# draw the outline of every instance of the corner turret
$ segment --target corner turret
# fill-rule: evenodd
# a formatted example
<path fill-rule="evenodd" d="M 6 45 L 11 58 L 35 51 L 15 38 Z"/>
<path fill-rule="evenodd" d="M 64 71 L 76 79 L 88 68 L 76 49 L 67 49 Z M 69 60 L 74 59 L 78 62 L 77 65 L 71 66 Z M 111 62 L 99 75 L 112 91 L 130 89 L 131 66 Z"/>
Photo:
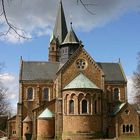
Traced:
<path fill-rule="evenodd" d="M 63 8 L 62 1 L 60 1 L 59 9 L 58 10 L 58 14 L 56 18 L 55 26 L 53 32 L 50 42 L 49 51 L 49 61 L 50 61 L 54 62 L 59 61 L 59 48 L 61 44 L 64 40 L 66 36 L 68 31 L 67 32 L 67 27 L 65 17 Z"/>
<path fill-rule="evenodd" d="M 59 61 L 62 63 L 65 63 L 70 57 L 79 47 L 81 43 L 75 33 L 72 26 L 72 22 L 71 24 L 71 27 L 65 38 L 60 47 L 59 57 Z"/>

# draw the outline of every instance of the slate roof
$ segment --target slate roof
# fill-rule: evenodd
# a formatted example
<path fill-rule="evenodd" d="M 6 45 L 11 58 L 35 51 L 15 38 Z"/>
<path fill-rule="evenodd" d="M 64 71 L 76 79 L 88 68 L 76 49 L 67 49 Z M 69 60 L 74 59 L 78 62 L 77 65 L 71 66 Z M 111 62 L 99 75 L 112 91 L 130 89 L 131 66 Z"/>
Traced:
<path fill-rule="evenodd" d="M 65 39 L 62 44 L 78 44 L 79 42 L 79 40 L 74 31 L 72 27 L 72 22 L 71 24 L 71 28 L 69 32 L 67 34 Z"/>
<path fill-rule="evenodd" d="M 84 75 L 81 73 L 77 76 L 77 77 L 72 80 L 66 87 L 63 88 L 66 89 L 73 89 L 86 88 L 99 89 L 96 85 L 97 84 L 95 84 Z"/>
<path fill-rule="evenodd" d="M 105 75 L 105 81 L 108 82 L 127 82 L 126 77 L 120 63 L 103 63 L 99 62 L 97 63 L 103 71 Z"/>
<path fill-rule="evenodd" d="M 30 117 L 29 116 L 25 116 L 27 117 L 23 120 L 24 124 L 26 122 L 31 122 L 32 121 Z"/>
<path fill-rule="evenodd" d="M 126 105 L 126 102 L 123 103 L 120 103 L 116 104 L 116 105 L 113 110 L 111 114 L 109 115 L 114 116 Z"/>
<path fill-rule="evenodd" d="M 54 117 L 54 114 L 47 108 L 39 115 L 38 119 L 45 118 L 50 118 Z"/>
<path fill-rule="evenodd" d="M 57 62 L 38 62 L 26 61 L 22 61 L 21 71 L 20 80 L 26 80 L 24 81 L 29 80 L 54 80 L 56 77 L 56 72 L 58 71 L 59 67 L 59 63 Z"/>
<path fill-rule="evenodd" d="M 68 31 L 67 32 L 67 27 L 65 17 L 63 8 L 62 1 L 60 1 L 59 9 L 58 10 L 58 14 L 56 20 L 54 29 L 53 34 L 57 39 L 58 37 L 59 43 L 62 43 L 64 40 L 66 36 Z"/>

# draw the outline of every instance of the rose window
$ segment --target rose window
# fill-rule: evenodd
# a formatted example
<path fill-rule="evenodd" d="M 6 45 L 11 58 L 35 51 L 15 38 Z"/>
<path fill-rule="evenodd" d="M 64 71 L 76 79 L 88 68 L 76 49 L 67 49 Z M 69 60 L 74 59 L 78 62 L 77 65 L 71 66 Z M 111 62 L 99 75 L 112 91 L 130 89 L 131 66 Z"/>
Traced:
<path fill-rule="evenodd" d="M 82 70 L 86 68 L 86 63 L 84 59 L 78 59 L 76 62 L 76 64 L 77 68 Z"/>

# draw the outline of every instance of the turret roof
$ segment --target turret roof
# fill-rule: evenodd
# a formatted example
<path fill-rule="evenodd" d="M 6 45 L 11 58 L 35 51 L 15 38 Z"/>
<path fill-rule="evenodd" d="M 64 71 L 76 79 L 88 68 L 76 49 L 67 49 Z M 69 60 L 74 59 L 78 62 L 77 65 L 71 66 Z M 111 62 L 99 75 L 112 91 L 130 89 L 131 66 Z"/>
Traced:
<path fill-rule="evenodd" d="M 95 83 L 94 83 L 85 76 L 84 74 L 80 73 L 77 77 L 72 80 L 64 89 L 75 89 L 84 88 L 99 89 L 99 87 L 97 87 Z"/>
<path fill-rule="evenodd" d="M 27 117 L 23 120 L 24 124 L 26 122 L 31 122 L 32 121 L 30 117 L 29 116 L 25 116 Z"/>
<path fill-rule="evenodd" d="M 38 119 L 43 118 L 50 118 L 54 117 L 54 114 L 47 108 L 39 115 Z"/>
<path fill-rule="evenodd" d="M 62 44 L 78 44 L 79 42 L 79 40 L 74 31 L 72 27 L 72 22 L 71 24 L 71 28 L 69 32 L 67 34 L 65 39 Z"/>

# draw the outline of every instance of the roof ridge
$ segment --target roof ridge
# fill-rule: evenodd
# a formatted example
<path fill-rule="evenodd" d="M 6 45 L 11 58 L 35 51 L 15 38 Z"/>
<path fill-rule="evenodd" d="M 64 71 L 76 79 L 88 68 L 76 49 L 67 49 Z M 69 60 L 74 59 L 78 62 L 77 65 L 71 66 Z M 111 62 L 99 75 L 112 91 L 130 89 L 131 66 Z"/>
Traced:
<path fill-rule="evenodd" d="M 114 64 L 119 64 L 119 62 L 95 62 L 98 63 L 103 63 Z"/>
<path fill-rule="evenodd" d="M 26 61 L 22 60 L 23 63 L 59 63 L 61 62 L 56 62 L 44 61 L 33 61 L 35 60 L 30 61 Z"/>
<path fill-rule="evenodd" d="M 123 75 L 126 82 L 127 82 L 127 79 L 122 66 L 121 62 L 117 63 L 119 64 L 122 74 Z"/>

